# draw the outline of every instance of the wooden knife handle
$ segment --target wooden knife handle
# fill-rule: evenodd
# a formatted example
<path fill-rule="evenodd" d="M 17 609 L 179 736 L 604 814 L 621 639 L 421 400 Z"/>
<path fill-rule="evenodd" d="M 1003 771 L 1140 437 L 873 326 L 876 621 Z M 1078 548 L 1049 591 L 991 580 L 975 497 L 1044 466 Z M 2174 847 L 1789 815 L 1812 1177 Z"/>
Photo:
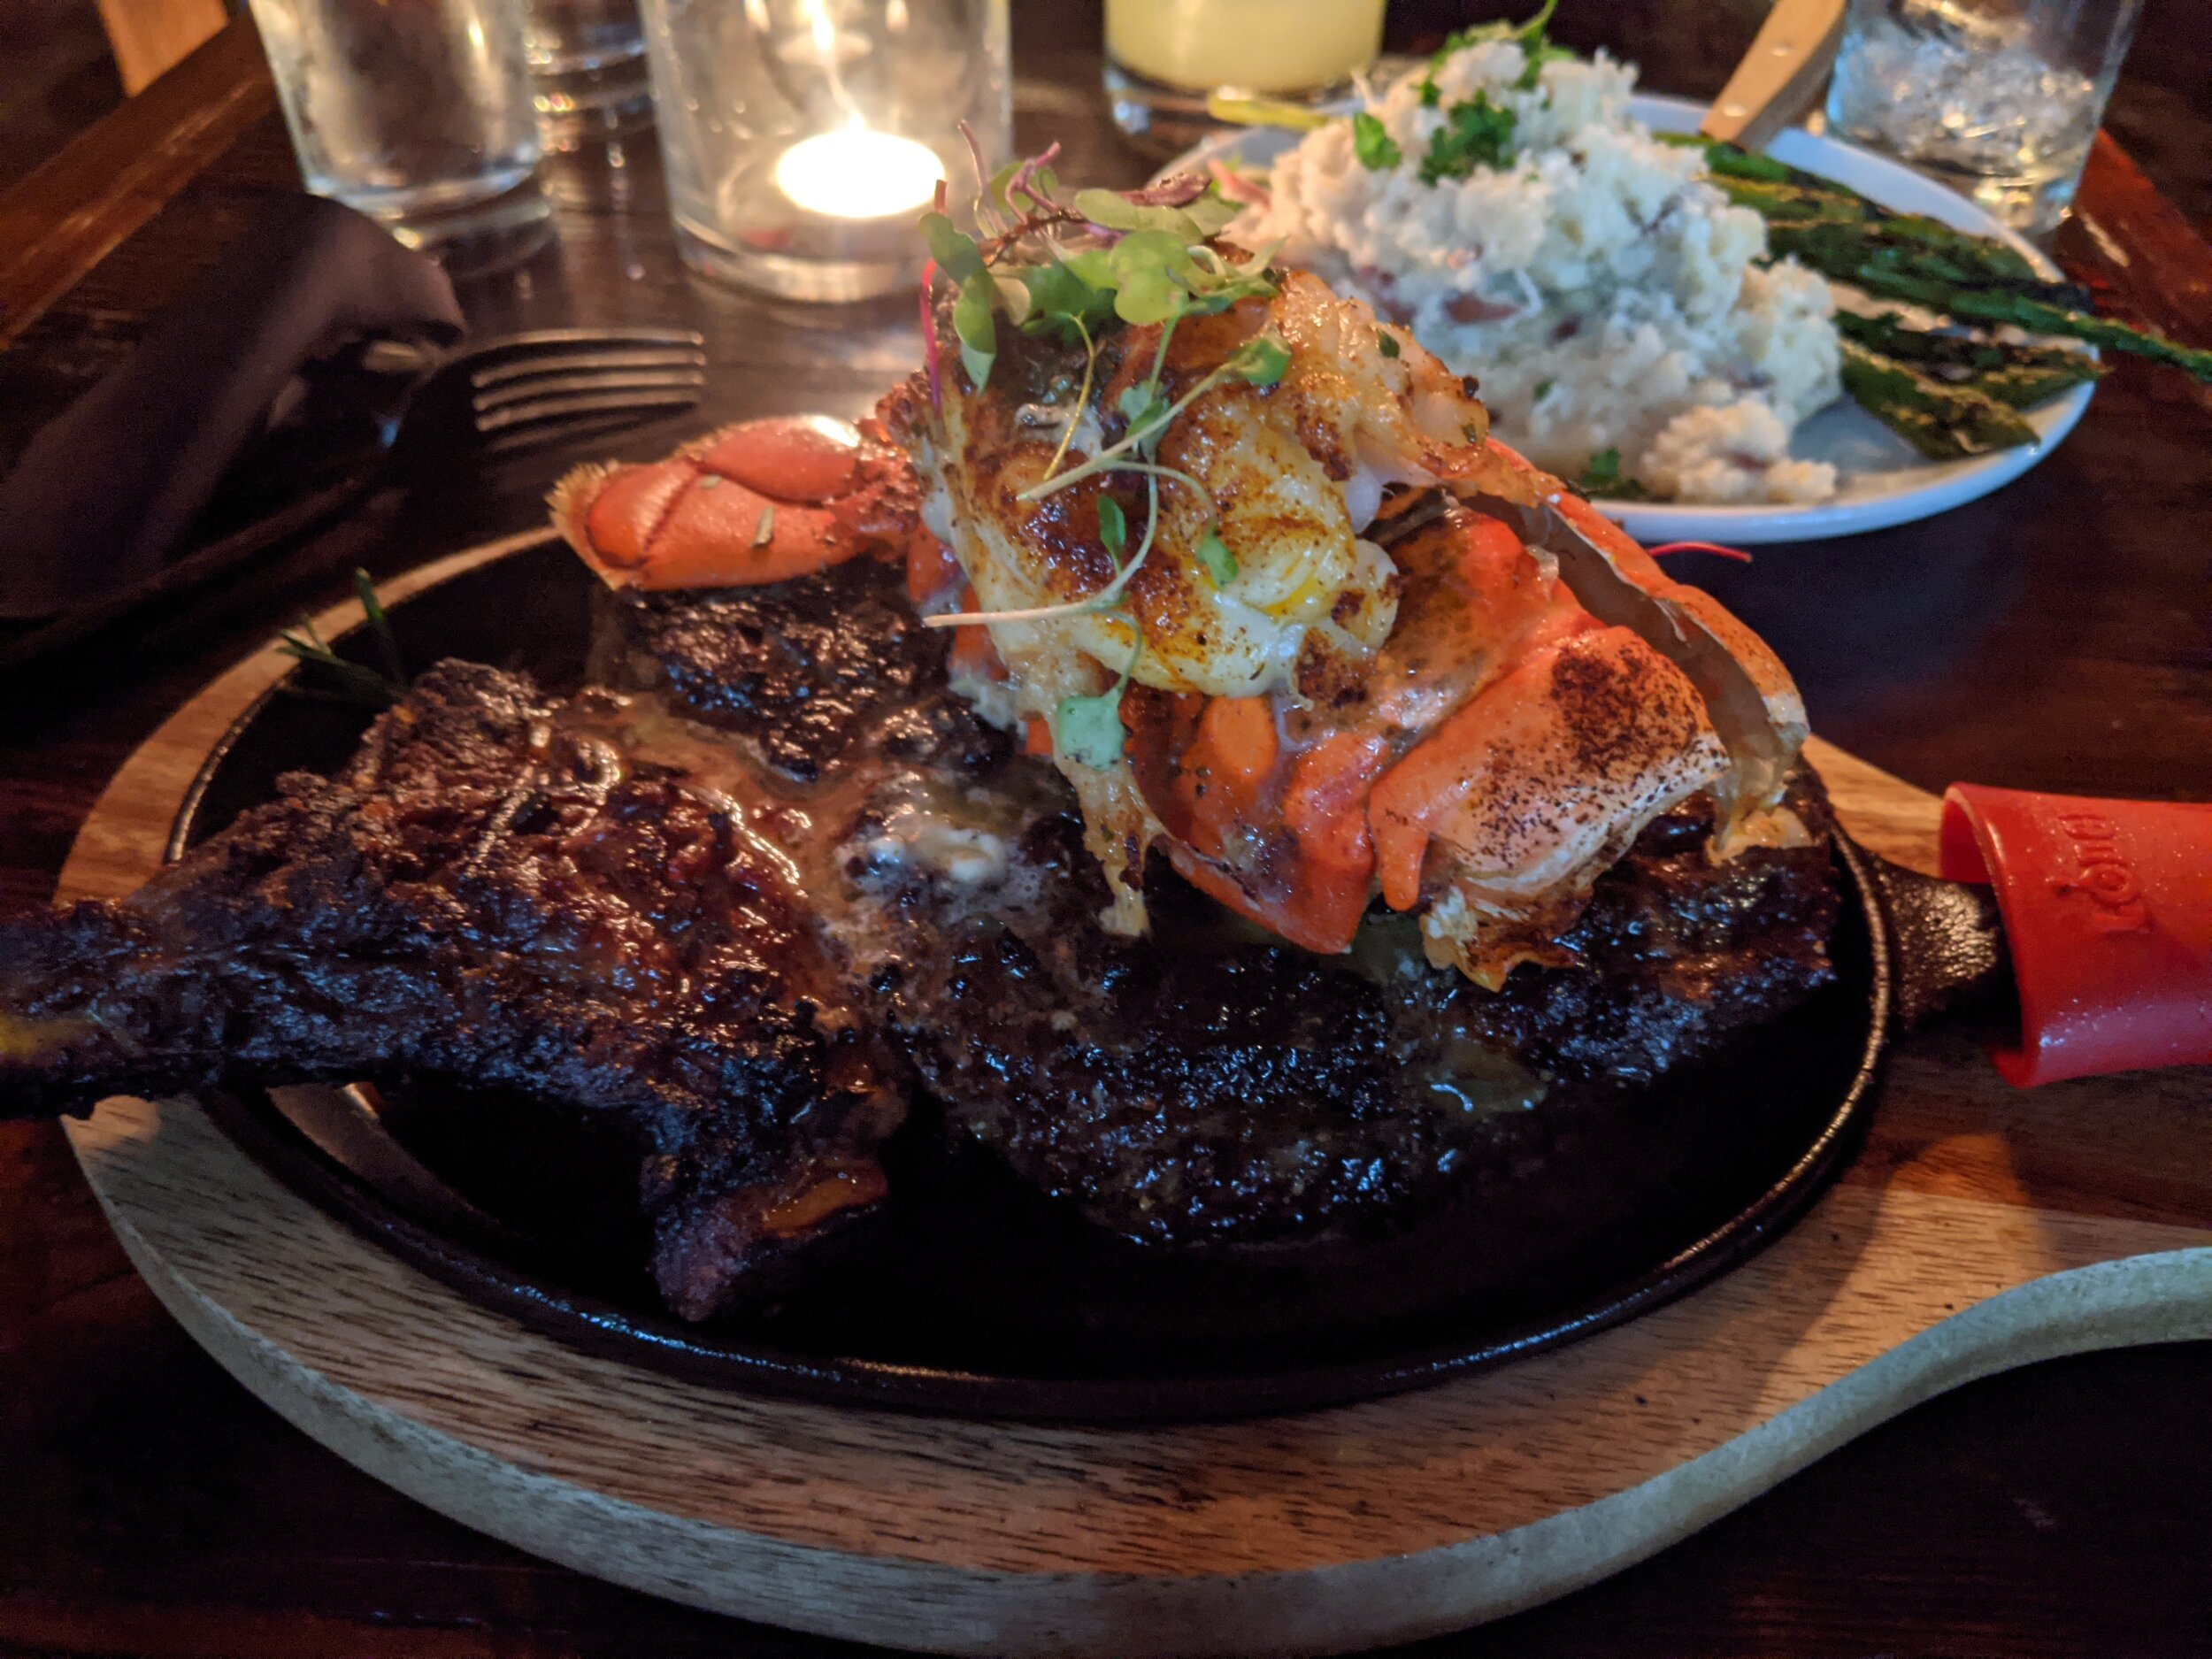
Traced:
<path fill-rule="evenodd" d="M 1758 150 L 1813 104 L 1832 65 L 1843 33 L 1847 0 L 1778 0 L 1747 52 L 1708 113 L 1699 130 L 1705 137 L 1732 142 L 1747 150 Z"/>

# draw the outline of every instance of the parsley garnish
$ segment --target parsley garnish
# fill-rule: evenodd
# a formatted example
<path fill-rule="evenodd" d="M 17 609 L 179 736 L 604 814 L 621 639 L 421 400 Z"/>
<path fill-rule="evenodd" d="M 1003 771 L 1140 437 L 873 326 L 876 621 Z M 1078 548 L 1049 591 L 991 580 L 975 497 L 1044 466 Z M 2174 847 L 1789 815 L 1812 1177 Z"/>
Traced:
<path fill-rule="evenodd" d="M 1543 42 L 1547 27 L 1558 0 L 1545 0 L 1537 14 L 1525 24 L 1516 25 L 1504 19 L 1473 27 L 1450 34 L 1431 59 L 1431 69 L 1440 68 L 1452 55 L 1471 46 L 1487 42 L 1510 41 L 1522 46 L 1525 50 Z"/>
<path fill-rule="evenodd" d="M 1385 330 L 1377 329 L 1378 346 L 1384 358 L 1395 359 L 1401 357 L 1402 349 L 1395 337 Z"/>
<path fill-rule="evenodd" d="M 1418 88 L 1418 96 L 1420 105 L 1425 108 L 1437 108 L 1440 103 L 1441 90 L 1432 75 L 1424 79 Z"/>
<path fill-rule="evenodd" d="M 1584 492 L 1593 495 L 1605 495 L 1616 499 L 1640 499 L 1648 493 L 1640 482 L 1624 474 L 1621 452 L 1617 446 L 1592 454 L 1580 483 Z"/>
<path fill-rule="evenodd" d="M 1472 100 L 1452 105 L 1447 112 L 1447 125 L 1435 132 L 1419 168 L 1421 180 L 1432 186 L 1445 179 L 1465 179 L 1479 165 L 1499 168 L 1509 163 L 1517 117 L 1512 111 L 1492 106 L 1486 93 L 1478 92 Z"/>
<path fill-rule="evenodd" d="M 1391 137 L 1381 120 L 1371 113 L 1363 111 L 1352 117 L 1356 154 L 1360 164 L 1369 171 L 1385 171 L 1394 169 L 1403 160 L 1403 152 L 1397 142 Z"/>
<path fill-rule="evenodd" d="M 1540 35 L 1534 41 L 1524 42 L 1525 59 L 1524 70 L 1514 84 L 1517 90 L 1532 90 L 1538 86 L 1542 70 L 1550 62 L 1575 59 L 1577 54 L 1567 49 L 1554 46 Z"/>

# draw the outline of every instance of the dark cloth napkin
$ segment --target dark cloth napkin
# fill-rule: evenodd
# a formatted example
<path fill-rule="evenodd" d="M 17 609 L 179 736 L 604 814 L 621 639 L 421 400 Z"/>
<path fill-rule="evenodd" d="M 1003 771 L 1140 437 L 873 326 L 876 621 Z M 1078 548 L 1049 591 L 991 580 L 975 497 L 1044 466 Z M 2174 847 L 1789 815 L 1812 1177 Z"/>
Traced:
<path fill-rule="evenodd" d="M 367 338 L 396 338 L 442 349 L 460 338 L 464 323 L 449 279 L 433 260 L 406 249 L 372 219 L 333 200 L 304 196 L 273 201 L 177 303 L 157 319 L 131 357 L 35 435 L 0 488 L 0 619 L 42 618 L 98 603 L 155 577 L 239 454 L 259 434 L 303 367 Z"/>

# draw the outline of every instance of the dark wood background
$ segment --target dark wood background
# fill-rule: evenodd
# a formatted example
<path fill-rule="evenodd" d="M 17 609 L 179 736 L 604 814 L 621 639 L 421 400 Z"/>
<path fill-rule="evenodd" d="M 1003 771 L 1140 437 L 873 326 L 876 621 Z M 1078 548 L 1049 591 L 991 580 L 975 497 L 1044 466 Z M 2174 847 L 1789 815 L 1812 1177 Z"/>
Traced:
<path fill-rule="evenodd" d="M 251 1401 L 166 1321 L 122 1258 L 51 1125 L 0 1129 L 0 1654 L 265 1655 L 827 1654 L 832 1647 L 657 1604 L 522 1556 L 442 1520 L 343 1466 Z M 1971 1386 L 1907 1415 L 1656 1560 L 1551 1607 L 1425 1648 L 1437 1654 L 2212 1654 L 2212 1345 L 2190 1345 L 2054 1363 Z M 2177 378 L 2123 365 L 2072 438 L 2017 485 L 1926 525 L 1694 570 L 1784 651 L 1824 735 L 1929 788 L 1956 779 L 2108 794 L 2212 797 L 2212 405 Z M 242 28 L 0 199 L 0 462 L 132 345 L 147 319 L 297 173 Z M 134 618 L 35 676 L 0 684 L 0 905 L 43 902 L 78 824 L 113 766 L 188 692 L 306 605 L 336 597 L 354 564 L 382 574 L 532 522 L 566 454 L 453 472 L 411 495 L 394 492 L 219 585 Z M 803 408 L 858 413 L 915 356 L 907 303 L 809 310 L 716 289 L 686 275 L 672 255 L 651 135 L 549 165 L 559 240 L 518 272 L 465 285 L 472 321 L 486 331 L 550 323 L 687 322 L 709 335 L 715 385 L 697 416 L 626 433 L 601 450 L 649 457 L 708 421 Z M 2062 257 L 2120 309 L 2212 334 L 2212 32 L 2190 0 L 2152 1 Z M 1022 0 L 1018 11 L 1018 136 L 1026 148 L 1061 139 L 1069 177 L 1132 181 L 1147 171 L 1102 119 L 1094 6 Z M 1653 89 L 1709 94 L 1748 42 L 1762 9 L 1749 0 L 1578 1 L 1556 32 L 1640 61 Z M 1395 6 L 1393 44 L 1406 46 L 1488 9 L 1433 2 Z"/>

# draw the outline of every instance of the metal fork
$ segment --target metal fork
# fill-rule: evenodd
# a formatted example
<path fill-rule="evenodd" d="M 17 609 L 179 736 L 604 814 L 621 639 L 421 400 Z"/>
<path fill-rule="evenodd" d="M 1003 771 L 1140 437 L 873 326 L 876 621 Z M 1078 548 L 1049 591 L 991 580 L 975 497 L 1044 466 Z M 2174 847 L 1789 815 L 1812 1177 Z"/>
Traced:
<path fill-rule="evenodd" d="M 701 400 L 705 377 L 703 338 L 693 331 L 636 328 L 539 330 L 491 339 L 442 360 L 426 358 L 413 347 L 396 343 L 376 347 L 364 365 L 381 372 L 405 372 L 409 352 L 423 377 L 415 385 L 392 443 L 396 458 L 450 456 L 457 446 L 495 455 L 508 455 L 693 407 Z"/>

